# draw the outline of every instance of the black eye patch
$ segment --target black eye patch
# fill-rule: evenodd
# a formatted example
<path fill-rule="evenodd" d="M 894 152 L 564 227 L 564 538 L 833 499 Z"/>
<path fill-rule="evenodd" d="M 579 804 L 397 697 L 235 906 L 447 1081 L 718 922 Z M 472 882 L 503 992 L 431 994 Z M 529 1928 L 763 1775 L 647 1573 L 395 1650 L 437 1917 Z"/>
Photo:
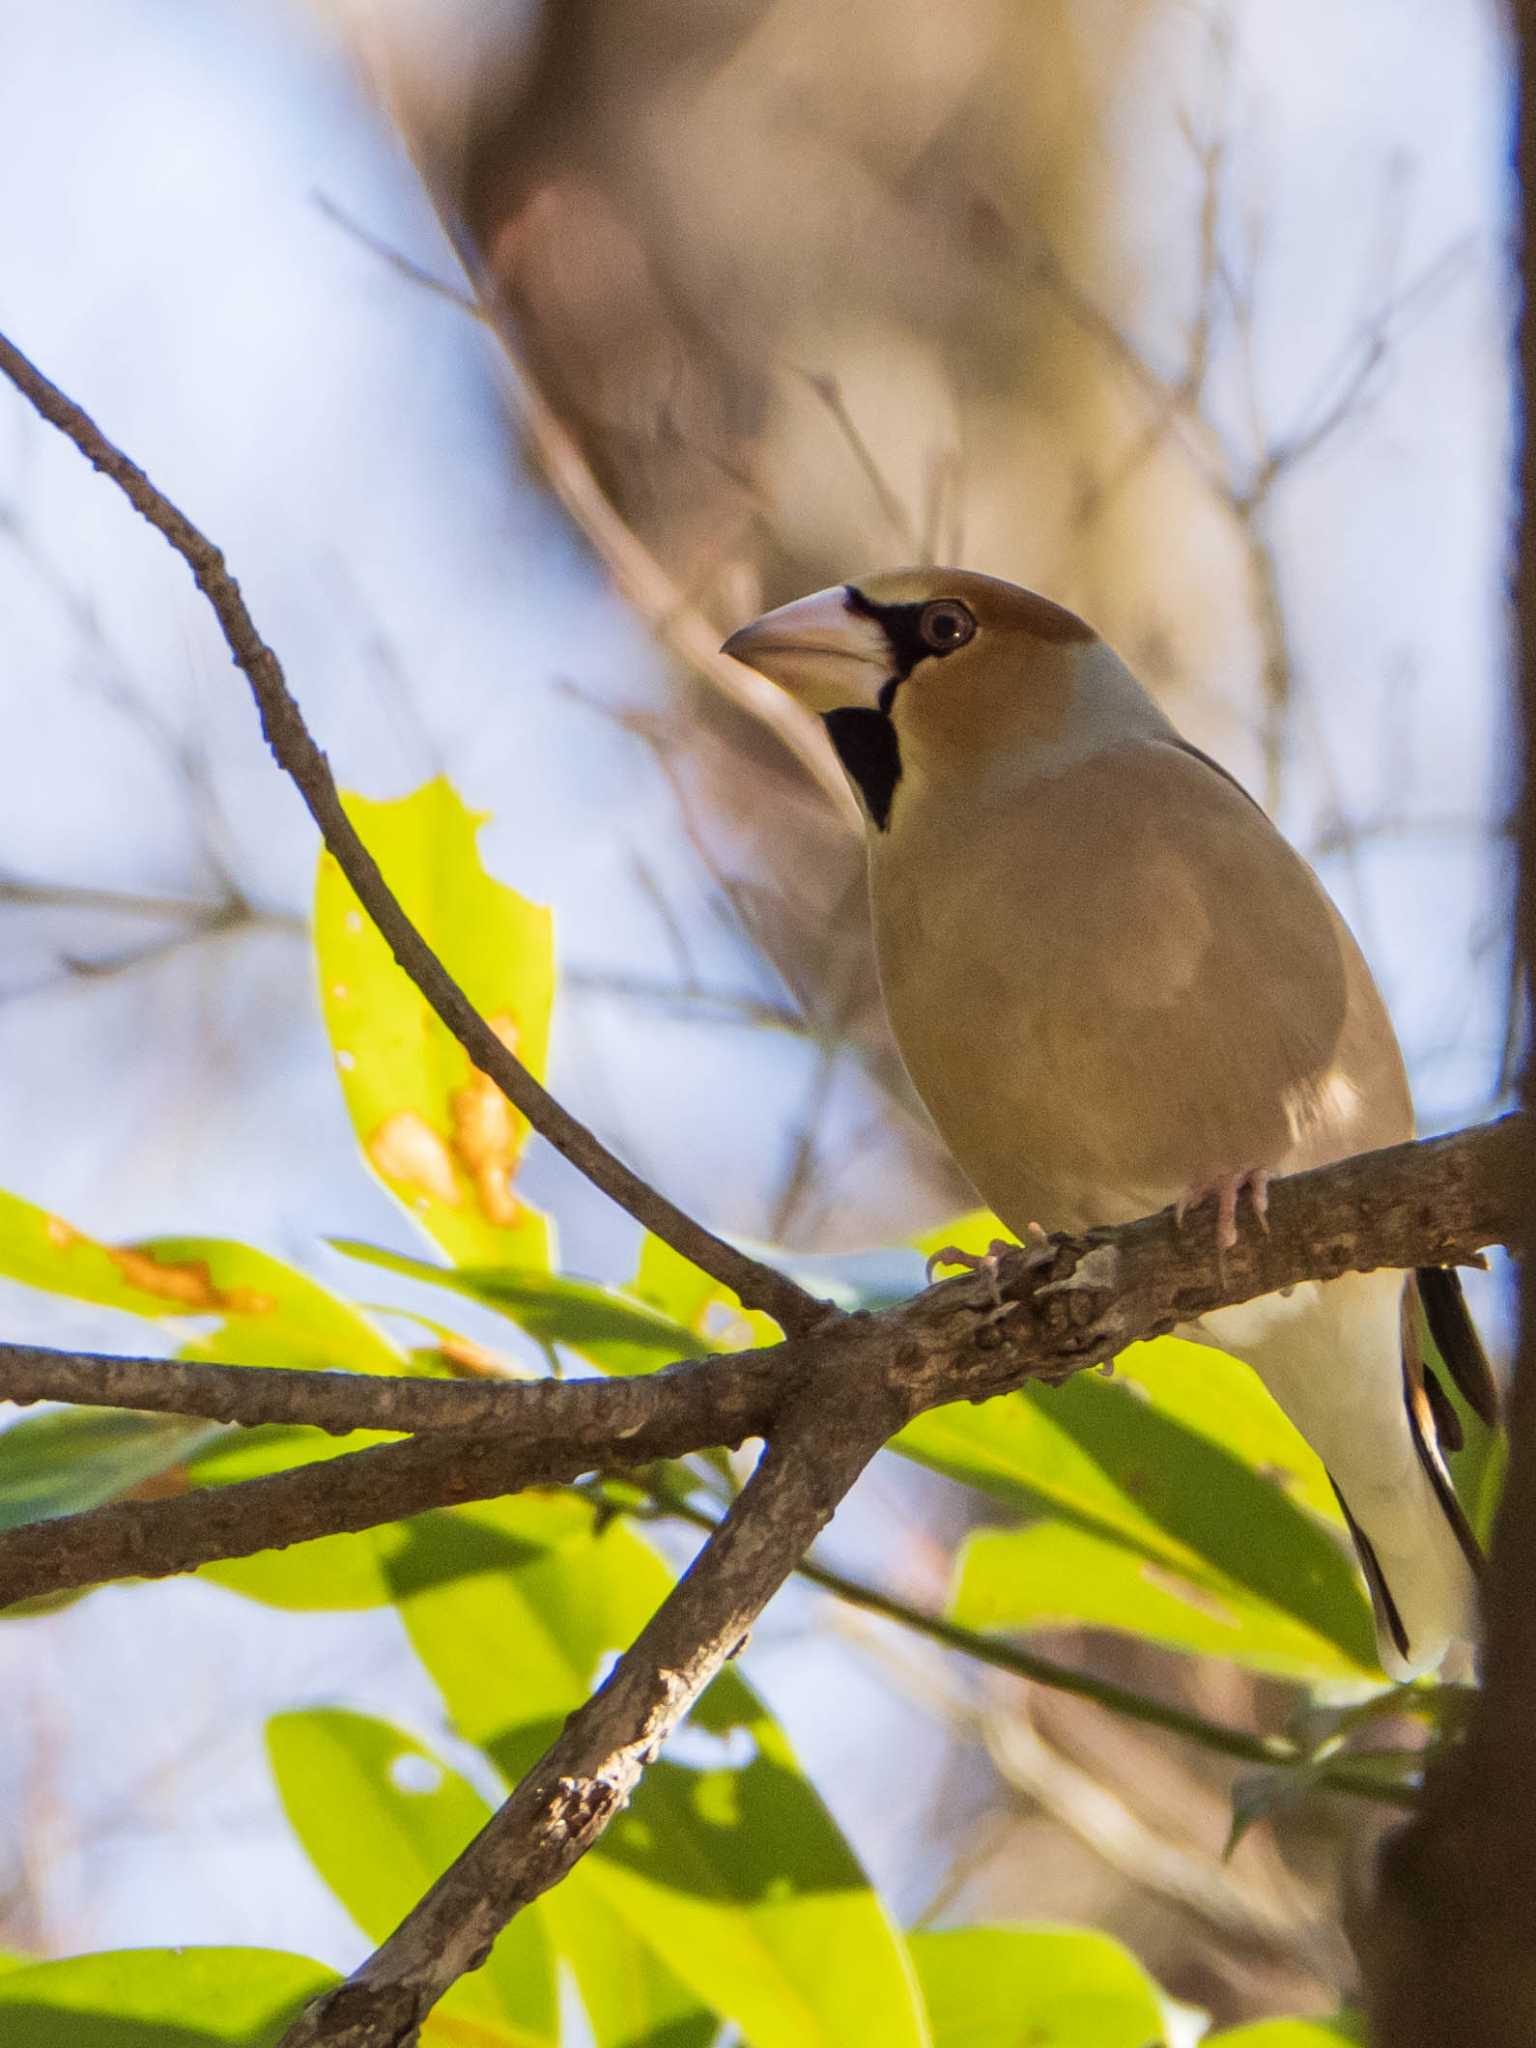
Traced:
<path fill-rule="evenodd" d="M 872 620 L 880 626 L 892 655 L 893 678 L 881 689 L 881 709 L 888 712 L 896 690 L 920 660 L 941 658 L 967 642 L 975 631 L 975 621 L 968 608 L 956 600 L 926 600 L 908 603 L 876 604 L 853 585 L 845 585 L 845 600 L 849 611 Z M 937 641 L 925 626 L 931 615 L 942 612 L 970 625 L 947 642 Z"/>

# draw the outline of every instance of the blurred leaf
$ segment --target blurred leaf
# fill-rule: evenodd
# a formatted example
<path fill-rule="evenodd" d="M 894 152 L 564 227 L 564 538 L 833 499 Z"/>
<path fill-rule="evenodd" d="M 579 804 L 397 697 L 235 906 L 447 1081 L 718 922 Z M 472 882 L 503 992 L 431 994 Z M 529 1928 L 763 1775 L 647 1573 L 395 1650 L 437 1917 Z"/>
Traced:
<path fill-rule="evenodd" d="M 60 1409 L 27 1418 L 0 1432 L 0 1528 L 92 1508 L 168 1473 L 199 1448 L 224 1433 L 220 1424 L 174 1416 L 161 1416 L 114 1409 Z"/>
<path fill-rule="evenodd" d="M 657 1953 L 632 1933 L 624 1917 L 603 1898 L 601 1885 L 580 1879 L 581 1865 L 576 1873 L 548 1894 L 543 1903 L 556 1951 L 572 1973 L 597 2048 L 711 2048 L 721 2030 L 719 2018 L 660 1959 Z"/>
<path fill-rule="evenodd" d="M 314 929 L 323 1012 L 351 1120 L 371 1169 L 454 1262 L 544 1270 L 552 1261 L 549 1220 L 522 1200 L 513 1187 L 529 1132 L 526 1120 L 475 1067 L 401 970 L 329 853 L 322 854 L 316 888 Z M 448 782 L 440 777 L 395 803 L 348 796 L 347 811 L 401 903 L 491 1028 L 537 1077 L 545 1072 L 554 979 L 551 914 L 488 876 L 475 845 L 482 818 L 468 811 Z"/>
<path fill-rule="evenodd" d="M 382 1721 L 337 1709 L 276 1715 L 267 1724 L 267 1746 L 284 1811 L 314 1867 L 372 1943 L 383 1941 L 492 1815 L 483 1799 L 412 1737 Z M 519 1913 L 498 1938 L 484 1967 L 460 1979 L 440 2003 L 444 2017 L 461 2014 L 495 2028 L 491 2038 L 512 2048 L 533 2048 L 558 2042 L 559 2029 L 553 1961 L 540 1910 L 534 1906 Z"/>
<path fill-rule="evenodd" d="M 224 1300 L 221 1324 L 211 1336 L 191 1342 L 178 1355 L 207 1361 L 311 1369 L 346 1370 L 366 1374 L 398 1374 L 409 1370 L 409 1356 L 361 1310 L 295 1267 L 240 1243 L 198 1238 L 160 1238 L 137 1248 L 172 1269 L 205 1269 Z"/>
<path fill-rule="evenodd" d="M 1342 1548 L 1322 1523 L 1339 1524 L 1320 1463 L 1247 1367 L 1208 1347 L 1166 1338 L 1127 1350 L 1113 1379 L 1085 1372 L 1056 1388 L 1033 1387 L 977 1409 L 955 1404 L 919 1418 L 897 1441 L 902 1451 L 1016 1509 L 1059 1517 L 1057 1534 L 986 1532 L 972 1541 L 961 1595 L 970 1616 L 994 1611 L 997 1626 L 1094 1625 L 1139 1630 L 1178 1647 L 1209 1650 L 1297 1677 L 1374 1675 L 1373 1631 L 1366 1597 Z M 1095 1576 L 1072 1590 L 1047 1580 L 1027 1585 L 1019 1574 L 1035 1560 L 1044 1568 L 1056 1555 Z M 1018 1544 L 1012 1565 L 1002 1561 L 1009 1542 Z"/>
<path fill-rule="evenodd" d="M 926 1261 L 942 1250 L 955 1249 L 977 1255 L 984 1255 L 995 1240 L 1011 1244 L 1018 1242 L 992 1211 L 978 1208 L 953 1218 L 912 1239 L 912 1246 Z M 944 1268 L 935 1271 L 935 1278 L 944 1277 Z"/>
<path fill-rule="evenodd" d="M 7 2048 L 272 2048 L 305 2002 L 336 1979 L 335 1973 L 307 1958 L 255 1948 L 178 1948 L 117 1951 L 31 1965 L 0 1975 L 0 2038 Z"/>
<path fill-rule="evenodd" d="M 316 1539 L 239 1558 L 218 1560 L 201 1566 L 198 1576 L 265 1605 L 292 1611 L 358 1610 L 387 1604 L 393 1596 L 381 1560 L 376 1531 L 368 1530 Z M 253 1429 L 224 1431 L 187 1461 L 187 1477 L 193 1486 L 222 1486 L 340 1457 L 372 1445 L 399 1439 L 380 1432 L 355 1432 L 342 1438 L 311 1428 L 272 1425 Z"/>
<path fill-rule="evenodd" d="M 462 1295 L 502 1315 L 541 1343 L 562 1345 L 606 1371 L 622 1374 L 644 1373 L 701 1351 L 698 1333 L 634 1297 L 589 1281 L 512 1268 L 446 1267 L 350 1239 L 332 1239 L 334 1247 L 349 1257 Z"/>
<path fill-rule="evenodd" d="M 1367 2038 L 1363 2021 L 1358 2015 L 1342 2012 L 1325 2019 L 1280 2019 L 1242 2026 L 1206 2036 L 1200 2048 L 1365 2048 Z"/>
<path fill-rule="evenodd" d="M 1015 1507 L 1055 1509 L 1089 1525 L 1182 1553 L 1192 1541 L 1190 1514 L 1201 1532 L 1220 1525 L 1235 1502 L 1234 1489 L 1260 1502 L 1267 1523 L 1288 1509 L 1304 1509 L 1336 1529 L 1344 1526 L 1321 1463 L 1248 1367 L 1213 1348 L 1173 1337 L 1132 1346 L 1117 1359 L 1114 1378 L 1082 1372 L 1057 1388 L 1034 1386 L 976 1408 L 957 1403 L 922 1416 L 898 1438 L 896 1448 Z M 1220 1488 L 1218 1509 L 1203 1512 L 1212 1482 Z"/>
<path fill-rule="evenodd" d="M 1079 1929 L 976 1927 L 911 1935 L 909 1945 L 928 2008 L 934 2048 L 1102 2048 L 1159 2048 L 1165 2037 L 1158 1990 L 1126 1948 L 1104 1935 Z"/>
<path fill-rule="evenodd" d="M 733 1668 L 713 1683 L 668 1759 L 652 1765 L 629 1807 L 560 1889 L 574 1912 L 593 1894 L 708 2008 L 737 2022 L 756 2048 L 839 2048 L 852 2039 L 876 2040 L 885 2048 L 918 2048 L 926 2039 L 900 1942 L 841 1835 L 797 1765 L 780 1729 Z M 485 1746 L 512 1780 L 544 1751 L 568 1713 L 585 1699 L 611 1654 L 630 1642 L 674 1583 L 670 1568 L 632 1528 L 617 1520 L 600 1527 L 588 1505 L 569 1496 L 528 1496 L 405 1524 L 390 1565 L 405 1625 L 463 1734 Z"/>
<path fill-rule="evenodd" d="M 739 1297 L 649 1230 L 643 1238 L 637 1270 L 628 1290 L 693 1332 L 713 1350 L 756 1348 L 781 1341 L 781 1326 L 763 1311 L 743 1308 Z"/>
<path fill-rule="evenodd" d="M 1292 1810 L 1309 1797 L 1315 1784 L 1316 1774 L 1313 1769 L 1298 1765 L 1263 1769 L 1243 1774 L 1236 1778 L 1231 1789 L 1231 1821 L 1223 1852 L 1223 1861 L 1230 1857 L 1252 1826 L 1275 1815 Z"/>
<path fill-rule="evenodd" d="M 210 1238 L 162 1237 L 114 1247 L 92 1239 L 55 1215 L 13 1195 L 0 1193 L 0 1278 L 156 1321 L 205 1317 L 215 1320 L 214 1335 L 198 1339 L 183 1355 L 226 1362 L 393 1372 L 404 1370 L 405 1355 L 357 1309 L 288 1264 L 240 1242 Z"/>
<path fill-rule="evenodd" d="M 1251 1669 L 1304 1683 L 1377 1677 L 1368 1609 L 1325 1584 L 1300 1586 L 1291 1607 L 1311 1606 L 1319 1618 L 1315 1627 L 1209 1568 L 1182 1571 L 1123 1544 L 1055 1520 L 1015 1530 L 984 1530 L 972 1536 L 961 1551 L 950 1612 L 957 1622 L 983 1630 L 1097 1627 L 1138 1635 L 1171 1648 L 1227 1658 Z"/>

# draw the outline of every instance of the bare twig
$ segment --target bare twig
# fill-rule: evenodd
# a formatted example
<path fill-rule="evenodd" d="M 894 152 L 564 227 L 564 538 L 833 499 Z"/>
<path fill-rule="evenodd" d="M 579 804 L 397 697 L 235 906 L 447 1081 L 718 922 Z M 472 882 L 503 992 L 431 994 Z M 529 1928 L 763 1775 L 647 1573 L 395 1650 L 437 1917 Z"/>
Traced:
<path fill-rule="evenodd" d="M 757 673 L 719 652 L 720 634 L 616 510 L 578 444 L 536 384 L 529 368 L 507 348 L 502 362 L 534 456 L 558 501 L 608 570 L 616 587 L 662 644 L 717 693 L 766 728 L 797 761 L 851 831 L 861 829 L 858 809 L 816 718 Z M 469 313 L 504 340 L 495 311 L 476 296 L 434 275 L 360 224 L 332 198 L 316 194 L 317 205 L 336 223 L 403 277 Z"/>
<path fill-rule="evenodd" d="M 261 639 L 221 553 L 101 431 L 82 409 L 55 387 L 7 338 L 0 334 L 0 367 L 46 421 L 64 433 L 186 560 L 257 700 L 263 731 L 274 756 L 298 788 L 330 851 L 407 974 L 469 1056 L 541 1134 L 601 1191 L 715 1278 L 792 1329 L 808 1328 L 824 1312 L 820 1304 L 792 1281 L 711 1234 L 633 1172 L 551 1096 L 481 1018 L 402 908 L 346 814 L 327 761 L 307 730 L 275 654 Z"/>
<path fill-rule="evenodd" d="M 1286 1740 L 1224 1725 L 1198 1713 L 1048 1657 L 1015 1642 L 952 1622 L 806 1558 L 796 1569 L 796 1576 L 860 1611 L 876 1615 L 992 1670 L 1088 1701 L 1126 1719 L 1173 1734 L 1233 1760 L 1258 1766 L 1279 1767 L 1311 1762 L 1305 1752 Z M 1394 1806 L 1412 1805 L 1415 1794 L 1352 1771 L 1346 1757 L 1319 1769 L 1314 1782 Z M 720 1526 L 715 1517 L 686 1503 L 666 1502 L 661 1512 L 706 1530 Z"/>

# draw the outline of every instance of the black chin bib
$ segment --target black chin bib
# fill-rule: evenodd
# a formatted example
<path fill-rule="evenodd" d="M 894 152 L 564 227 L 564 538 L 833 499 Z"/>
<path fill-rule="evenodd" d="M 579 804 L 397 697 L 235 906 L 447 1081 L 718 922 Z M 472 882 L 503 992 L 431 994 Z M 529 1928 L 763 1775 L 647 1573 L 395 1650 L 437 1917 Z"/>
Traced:
<path fill-rule="evenodd" d="M 901 774 L 900 750 L 893 720 L 883 711 L 852 707 L 837 709 L 824 715 L 823 721 L 842 764 L 858 788 L 876 828 L 886 830 L 894 793 Z"/>

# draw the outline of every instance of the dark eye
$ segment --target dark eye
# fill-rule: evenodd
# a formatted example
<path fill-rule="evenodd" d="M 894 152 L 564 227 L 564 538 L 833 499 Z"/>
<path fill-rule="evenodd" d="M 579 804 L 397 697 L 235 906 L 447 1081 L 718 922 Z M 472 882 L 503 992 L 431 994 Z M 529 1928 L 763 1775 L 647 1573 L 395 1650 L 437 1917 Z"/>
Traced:
<path fill-rule="evenodd" d="M 972 638 L 976 630 L 976 621 L 965 605 L 956 600 L 939 600 L 925 606 L 919 621 L 919 631 L 924 644 L 937 654 L 945 654 L 963 645 Z"/>

